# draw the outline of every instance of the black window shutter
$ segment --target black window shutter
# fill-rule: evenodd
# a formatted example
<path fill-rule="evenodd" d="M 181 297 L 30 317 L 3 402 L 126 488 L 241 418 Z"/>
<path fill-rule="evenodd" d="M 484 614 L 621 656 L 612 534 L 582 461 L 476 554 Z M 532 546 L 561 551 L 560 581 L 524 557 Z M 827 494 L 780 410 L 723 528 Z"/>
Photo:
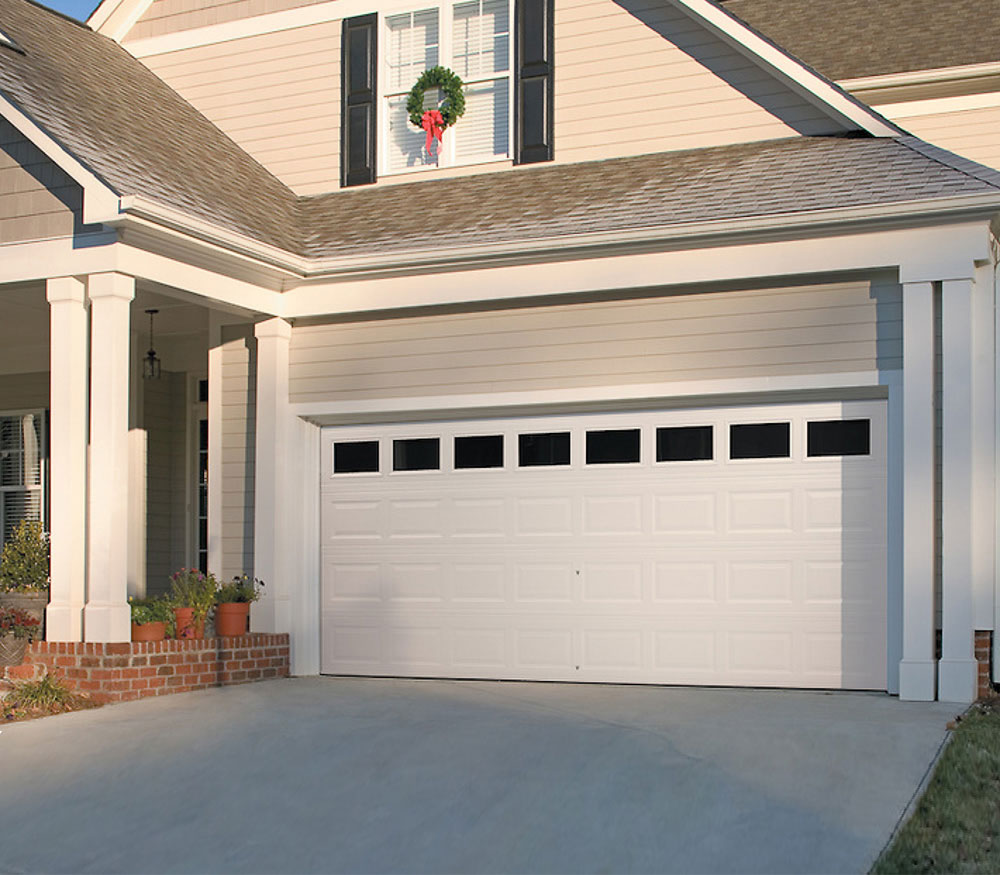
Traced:
<path fill-rule="evenodd" d="M 341 180 L 343 187 L 373 183 L 376 179 L 376 124 L 377 14 L 376 13 L 344 19 L 342 33 L 342 109 Z"/>
<path fill-rule="evenodd" d="M 515 163 L 522 164 L 553 160 L 553 68 L 554 48 L 553 15 L 554 0 L 516 0 L 515 53 Z"/>

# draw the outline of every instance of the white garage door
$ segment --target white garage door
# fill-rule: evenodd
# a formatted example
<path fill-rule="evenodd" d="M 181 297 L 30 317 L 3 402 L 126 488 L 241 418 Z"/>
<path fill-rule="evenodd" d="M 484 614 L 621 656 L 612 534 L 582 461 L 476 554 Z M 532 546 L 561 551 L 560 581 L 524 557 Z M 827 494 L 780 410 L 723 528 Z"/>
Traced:
<path fill-rule="evenodd" d="M 885 402 L 866 401 L 333 428 L 324 429 L 322 487 L 322 671 L 334 674 L 884 689 L 886 678 L 886 494 Z"/>

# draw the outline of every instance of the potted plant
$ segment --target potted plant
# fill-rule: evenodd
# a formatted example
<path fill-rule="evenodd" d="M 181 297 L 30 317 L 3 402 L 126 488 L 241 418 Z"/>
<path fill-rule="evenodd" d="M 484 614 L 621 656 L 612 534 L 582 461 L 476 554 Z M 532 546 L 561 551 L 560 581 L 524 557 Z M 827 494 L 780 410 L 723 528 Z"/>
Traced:
<path fill-rule="evenodd" d="M 164 598 L 135 599 L 130 596 L 129 601 L 131 612 L 131 641 L 156 641 L 163 640 L 166 636 L 168 628 L 173 626 L 174 615 L 171 607 Z"/>
<path fill-rule="evenodd" d="M 169 601 L 174 613 L 177 638 L 204 638 L 204 622 L 215 603 L 215 594 L 219 583 L 213 575 L 204 573 L 196 569 L 182 569 L 171 575 L 171 590 Z"/>
<path fill-rule="evenodd" d="M 245 573 L 233 577 L 232 581 L 220 585 L 216 593 L 215 629 L 217 635 L 227 637 L 244 635 L 248 631 L 249 609 L 251 603 L 259 599 L 264 582 Z"/>
<path fill-rule="evenodd" d="M 26 611 L 41 622 L 48 602 L 49 574 L 49 549 L 48 536 L 38 521 L 21 521 L 14 529 L 6 540 L 0 557 L 0 604 Z"/>
<path fill-rule="evenodd" d="M 7 666 L 20 665 L 23 661 L 25 651 L 29 642 L 41 637 L 41 621 L 24 610 L 0 605 L 0 665 Z"/>

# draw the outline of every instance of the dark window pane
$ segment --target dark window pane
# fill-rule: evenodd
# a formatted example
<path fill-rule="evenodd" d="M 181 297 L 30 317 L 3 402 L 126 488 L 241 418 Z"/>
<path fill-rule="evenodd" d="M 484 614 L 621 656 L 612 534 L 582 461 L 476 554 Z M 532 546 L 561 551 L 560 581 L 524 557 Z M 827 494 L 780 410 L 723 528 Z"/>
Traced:
<path fill-rule="evenodd" d="M 790 453 L 790 423 L 763 423 L 761 424 L 742 424 L 730 426 L 730 459 L 746 459 L 788 457 Z"/>
<path fill-rule="evenodd" d="M 379 448 L 378 441 L 358 441 L 356 442 L 338 442 L 334 444 L 334 473 L 364 473 L 379 472 Z"/>
<path fill-rule="evenodd" d="M 635 429 L 614 430 L 588 431 L 586 435 L 586 464 L 602 464 L 635 463 L 640 461 L 640 429 Z"/>
<path fill-rule="evenodd" d="M 455 464 L 455 469 L 503 468 L 503 435 L 478 436 L 456 437 L 454 442 Z"/>
<path fill-rule="evenodd" d="M 209 383 L 207 379 L 203 379 L 198 381 L 198 401 L 203 403 L 208 401 L 208 391 Z"/>
<path fill-rule="evenodd" d="M 208 419 L 199 420 L 199 449 L 203 450 L 207 450 L 208 446 Z"/>
<path fill-rule="evenodd" d="M 868 455 L 870 451 L 870 421 L 866 419 L 809 422 L 807 426 L 807 456 L 829 456 Z"/>
<path fill-rule="evenodd" d="M 708 460 L 713 459 L 713 426 L 694 426 L 692 427 L 665 427 L 657 428 L 656 437 L 656 458 L 657 462 Z"/>
<path fill-rule="evenodd" d="M 422 438 L 420 439 L 399 439 L 393 441 L 393 469 L 397 471 L 435 470 L 440 467 L 439 438 Z"/>
<path fill-rule="evenodd" d="M 570 461 L 570 434 L 566 432 L 554 433 L 523 434 L 518 437 L 519 463 L 520 467 L 558 465 L 568 465 Z"/>

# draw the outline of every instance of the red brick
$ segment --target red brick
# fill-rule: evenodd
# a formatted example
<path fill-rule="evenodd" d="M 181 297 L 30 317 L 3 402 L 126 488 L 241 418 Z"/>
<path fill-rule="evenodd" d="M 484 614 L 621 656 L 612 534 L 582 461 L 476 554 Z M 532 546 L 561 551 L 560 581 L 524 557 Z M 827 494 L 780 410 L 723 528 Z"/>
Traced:
<path fill-rule="evenodd" d="M 169 676 L 174 674 L 174 667 L 169 665 L 161 665 L 157 671 L 157 674 L 161 676 Z"/>

